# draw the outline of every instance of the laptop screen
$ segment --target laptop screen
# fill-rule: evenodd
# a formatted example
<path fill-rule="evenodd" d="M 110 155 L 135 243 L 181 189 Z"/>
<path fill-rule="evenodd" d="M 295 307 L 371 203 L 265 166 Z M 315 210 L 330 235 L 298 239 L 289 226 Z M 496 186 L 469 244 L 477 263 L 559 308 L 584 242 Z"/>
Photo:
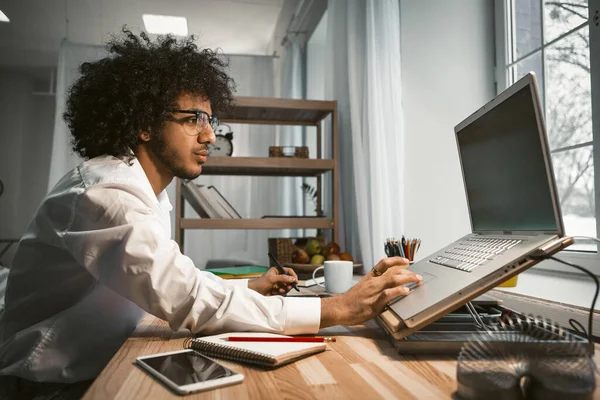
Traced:
<path fill-rule="evenodd" d="M 531 86 L 530 83 L 507 98 L 463 128 L 456 131 L 473 231 L 534 231 L 559 232 L 543 151 L 545 143 L 541 143 Z"/>

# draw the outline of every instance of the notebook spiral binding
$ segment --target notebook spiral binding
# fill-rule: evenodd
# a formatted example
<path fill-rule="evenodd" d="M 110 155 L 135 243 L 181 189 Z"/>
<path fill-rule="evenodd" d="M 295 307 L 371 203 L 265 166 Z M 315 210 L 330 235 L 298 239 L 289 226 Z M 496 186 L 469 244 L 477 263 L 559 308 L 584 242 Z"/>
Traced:
<path fill-rule="evenodd" d="M 204 355 L 220 358 L 263 366 L 275 366 L 275 360 L 270 356 L 263 353 L 242 349 L 235 348 L 224 346 L 214 343 L 201 341 L 195 338 L 188 338 L 184 340 L 183 347 L 186 349 L 192 349 Z"/>

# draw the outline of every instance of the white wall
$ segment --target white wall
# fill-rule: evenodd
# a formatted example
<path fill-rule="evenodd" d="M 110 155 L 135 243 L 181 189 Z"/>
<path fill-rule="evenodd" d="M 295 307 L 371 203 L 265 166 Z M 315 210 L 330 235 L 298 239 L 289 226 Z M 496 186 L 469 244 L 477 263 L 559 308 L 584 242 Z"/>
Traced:
<path fill-rule="evenodd" d="M 425 0 L 419 1 L 401 0 L 401 26 L 403 105 L 405 114 L 406 176 L 405 200 L 406 210 L 405 234 L 411 237 L 420 237 L 423 241 L 417 258 L 422 258 L 470 231 L 470 226 L 454 134 L 454 126 L 494 96 L 494 31 L 493 2 L 486 0 Z"/>
<path fill-rule="evenodd" d="M 33 108 L 33 98 L 30 94 L 33 90 L 33 81 L 27 75 L 14 70 L 2 69 L 0 73 L 0 178 L 4 184 L 4 192 L 0 197 L 0 238 L 20 238 L 24 229 L 22 222 L 19 217 L 20 192 L 21 180 L 22 149 L 24 142 L 24 134 L 27 130 L 27 120 L 25 112 Z"/>
<path fill-rule="evenodd" d="M 51 149 L 55 102 L 53 96 L 37 96 L 32 94 L 35 87 L 35 79 L 30 74 L 11 68 L 0 68 L 0 179 L 4 184 L 4 193 L 0 197 L 0 239 L 19 239 L 33 216 L 40 202 L 46 193 Z M 0 261 L 6 265 L 10 266 L 16 246 L 13 245 Z M 5 246 L 0 245 L 0 251 Z"/>

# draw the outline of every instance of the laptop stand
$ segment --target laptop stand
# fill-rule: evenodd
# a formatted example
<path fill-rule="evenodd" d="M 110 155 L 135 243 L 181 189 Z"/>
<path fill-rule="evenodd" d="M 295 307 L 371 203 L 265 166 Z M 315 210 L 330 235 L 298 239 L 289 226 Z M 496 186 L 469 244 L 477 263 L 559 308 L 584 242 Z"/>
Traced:
<path fill-rule="evenodd" d="M 398 317 L 390 311 L 386 311 L 376 318 L 376 322 L 381 326 L 391 342 L 399 353 L 405 355 L 422 355 L 457 356 L 465 343 L 471 340 L 476 340 L 506 343 L 515 339 L 508 334 L 514 335 L 514 333 L 505 332 L 500 328 L 501 320 L 505 322 L 519 318 L 526 319 L 525 315 L 502 306 L 499 301 L 480 300 L 476 299 L 464 306 L 420 330 L 404 338 L 396 339 L 390 326 L 394 326 L 394 318 Z M 572 341 L 568 341 L 548 329 L 544 334 L 546 345 L 561 348 L 572 345 Z M 573 339 L 582 343 L 586 353 L 590 355 L 594 353 L 594 344 L 587 341 L 587 339 L 577 334 L 572 334 Z M 515 345 L 526 347 L 537 341 L 538 338 L 522 336 Z"/>

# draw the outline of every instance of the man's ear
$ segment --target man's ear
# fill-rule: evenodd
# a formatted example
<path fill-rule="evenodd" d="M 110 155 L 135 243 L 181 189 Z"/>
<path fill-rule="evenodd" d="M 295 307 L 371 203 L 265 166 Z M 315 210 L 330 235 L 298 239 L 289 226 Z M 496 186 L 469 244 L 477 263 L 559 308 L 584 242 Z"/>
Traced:
<path fill-rule="evenodd" d="M 139 131 L 138 136 L 139 139 L 143 142 L 149 142 L 150 140 L 150 133 L 147 131 Z"/>

